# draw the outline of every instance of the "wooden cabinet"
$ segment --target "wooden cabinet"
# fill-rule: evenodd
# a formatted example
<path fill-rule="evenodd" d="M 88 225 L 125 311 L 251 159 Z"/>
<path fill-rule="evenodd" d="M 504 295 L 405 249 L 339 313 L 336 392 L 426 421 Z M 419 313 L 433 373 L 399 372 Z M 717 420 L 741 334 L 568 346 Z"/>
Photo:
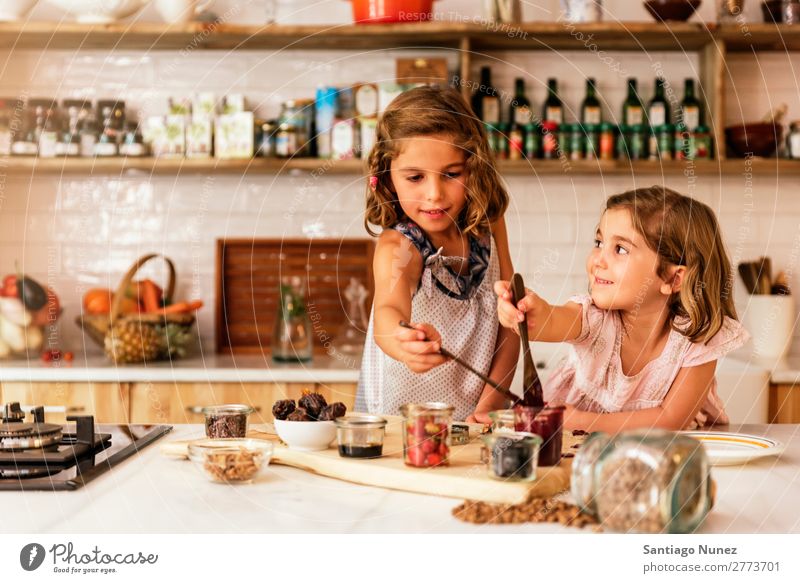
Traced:
<path fill-rule="evenodd" d="M 51 383 L 3 382 L 0 386 L 0 403 L 17 402 L 24 406 L 46 406 L 46 420 L 53 423 L 65 423 L 67 415 L 94 415 L 97 423 L 164 423 L 169 424 L 204 423 L 202 408 L 208 405 L 238 403 L 248 404 L 257 409 L 250 422 L 257 423 L 273 421 L 271 410 L 275 401 L 283 399 L 299 399 L 306 389 L 321 392 L 328 402 L 342 401 L 351 412 L 355 401 L 356 385 L 345 383 L 322 384 L 304 383 L 89 383 L 57 382 Z"/>
<path fill-rule="evenodd" d="M 768 421 L 771 423 L 800 423 L 800 385 L 788 384 L 773 384 L 770 385 L 769 404 L 769 412 Z"/>
<path fill-rule="evenodd" d="M 68 415 L 93 415 L 97 423 L 127 423 L 129 418 L 129 385 L 125 383 L 89 383 L 55 382 L 49 383 L 31 382 L 3 382 L 1 386 L 2 391 L 2 403 L 17 402 L 24 406 L 44 406 L 46 410 L 46 420 L 53 423 L 65 423 Z"/>
<path fill-rule="evenodd" d="M 259 423 L 273 421 L 271 410 L 275 401 L 283 399 L 299 399 L 305 389 L 320 391 L 329 402 L 342 400 L 351 411 L 355 400 L 356 384 L 333 384 L 327 385 L 306 383 L 133 383 L 130 390 L 130 417 L 132 423 L 204 423 L 202 408 L 208 405 L 239 403 L 250 405 L 257 409 L 250 422 Z"/>

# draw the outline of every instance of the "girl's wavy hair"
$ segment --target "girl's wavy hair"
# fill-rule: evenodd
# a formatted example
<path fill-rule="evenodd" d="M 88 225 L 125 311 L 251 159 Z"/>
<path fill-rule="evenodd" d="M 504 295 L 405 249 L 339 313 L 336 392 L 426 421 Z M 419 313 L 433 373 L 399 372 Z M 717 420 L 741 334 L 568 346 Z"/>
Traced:
<path fill-rule="evenodd" d="M 508 207 L 509 197 L 499 177 L 482 123 L 476 118 L 469 105 L 456 89 L 430 86 L 421 86 L 402 93 L 390 103 L 378 123 L 376 141 L 368 159 L 368 171 L 374 184 L 367 187 L 365 222 L 366 231 L 377 237 L 370 225 L 388 229 L 406 218 L 398 201 L 390 176 L 391 163 L 401 152 L 404 142 L 412 138 L 442 134 L 450 136 L 455 146 L 464 152 L 466 177 L 465 181 L 467 202 L 457 221 L 459 228 L 468 236 L 480 237 L 490 232 L 490 224 L 502 217 Z"/>
<path fill-rule="evenodd" d="M 673 328 L 688 337 L 691 342 L 707 342 L 722 328 L 724 316 L 738 319 L 732 297 L 733 281 L 731 263 L 723 243 L 718 222 L 712 209 L 703 203 L 662 186 L 654 186 L 633 190 L 609 197 L 605 210 L 628 208 L 635 230 L 644 237 L 648 246 L 658 254 L 659 260 L 657 275 L 665 280 L 669 266 L 686 266 L 686 272 L 680 290 L 672 295 L 669 304 Z M 687 321 L 676 323 L 676 317 L 684 317 Z"/>

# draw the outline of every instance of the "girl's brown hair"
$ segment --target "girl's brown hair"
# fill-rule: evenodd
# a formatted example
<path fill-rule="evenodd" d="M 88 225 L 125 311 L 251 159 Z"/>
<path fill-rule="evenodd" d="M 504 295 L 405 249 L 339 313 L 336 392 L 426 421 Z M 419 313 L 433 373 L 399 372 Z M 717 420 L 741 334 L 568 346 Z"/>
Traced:
<path fill-rule="evenodd" d="M 489 232 L 491 223 L 501 218 L 507 209 L 509 197 L 499 178 L 483 127 L 459 92 L 451 88 L 444 89 L 431 86 L 421 86 L 402 93 L 390 103 L 378 123 L 376 141 L 368 159 L 369 174 L 377 179 L 377 185 L 367 187 L 365 226 L 370 235 L 377 235 L 369 225 L 374 225 L 384 228 L 392 227 L 405 217 L 393 187 L 390 175 L 391 162 L 401 152 L 404 141 L 415 137 L 442 134 L 450 136 L 455 146 L 464 152 L 466 178 L 465 182 L 467 203 L 458 220 L 458 225 L 467 236 L 481 237 Z"/>
<path fill-rule="evenodd" d="M 665 280 L 669 265 L 686 266 L 686 272 L 680 290 L 673 295 L 670 301 L 672 327 L 686 336 L 693 342 L 707 342 L 722 328 L 724 316 L 737 318 L 732 296 L 732 274 L 731 263 L 723 244 L 717 219 L 712 209 L 703 203 L 661 186 L 633 190 L 610 197 L 605 210 L 624 208 L 630 210 L 633 226 L 659 256 L 658 276 Z M 689 324 L 675 323 L 675 316 L 687 317 Z"/>

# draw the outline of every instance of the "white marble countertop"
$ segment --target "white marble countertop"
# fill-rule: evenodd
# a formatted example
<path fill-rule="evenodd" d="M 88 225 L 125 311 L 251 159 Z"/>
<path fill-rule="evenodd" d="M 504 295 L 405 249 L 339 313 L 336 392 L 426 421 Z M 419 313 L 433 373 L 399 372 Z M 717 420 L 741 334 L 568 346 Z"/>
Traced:
<path fill-rule="evenodd" d="M 190 462 L 162 457 L 157 442 L 85 487 L 73 492 L 0 492 L 3 514 L 0 533 L 364 533 L 387 532 L 452 533 L 529 533 L 586 532 L 550 524 L 498 525 L 473 525 L 456 520 L 450 513 L 460 500 L 373 488 L 322 477 L 297 469 L 272 464 L 254 484 L 233 487 L 209 482 Z M 718 485 L 716 506 L 698 532 L 708 533 L 800 533 L 800 425 L 747 425 L 731 429 L 772 437 L 789 444 L 781 458 L 767 458 L 747 465 L 712 468 L 712 474 Z M 162 441 L 203 436 L 200 425 L 177 426 Z"/>
<path fill-rule="evenodd" d="M 316 356 L 309 363 L 275 363 L 269 356 L 255 355 L 222 355 L 210 352 L 169 362 L 149 363 L 145 365 L 114 365 L 103 355 L 76 354 L 73 362 L 55 365 L 38 360 L 18 360 L 0 361 L 0 382 L 202 382 L 315 383 L 357 383 L 359 374 L 360 355 L 337 358 L 326 355 Z"/>

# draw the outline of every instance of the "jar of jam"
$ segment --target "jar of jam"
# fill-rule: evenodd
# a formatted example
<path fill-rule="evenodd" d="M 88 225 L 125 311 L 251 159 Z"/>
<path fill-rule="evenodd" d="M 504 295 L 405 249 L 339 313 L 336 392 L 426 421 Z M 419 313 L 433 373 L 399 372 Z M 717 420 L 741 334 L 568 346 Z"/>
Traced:
<path fill-rule="evenodd" d="M 542 123 L 543 138 L 542 143 L 542 158 L 548 160 L 557 159 L 559 154 L 557 135 L 558 127 L 558 123 L 551 121 L 546 121 Z"/>
<path fill-rule="evenodd" d="M 352 415 L 336 418 L 335 423 L 337 430 L 338 451 L 341 457 L 356 458 L 381 458 L 387 422 L 383 417 L 371 415 Z"/>
<path fill-rule="evenodd" d="M 613 125 L 609 123 L 602 123 L 599 128 L 599 135 L 598 156 L 600 160 L 613 160 L 615 156 L 615 129 Z"/>
<path fill-rule="evenodd" d="M 452 422 L 454 407 L 446 404 L 433 402 L 420 404 L 409 404 L 401 406 L 401 413 L 403 417 L 403 442 L 404 462 L 408 465 L 414 467 L 428 467 L 448 465 L 451 445 L 450 429 Z"/>
<path fill-rule="evenodd" d="M 539 411 L 532 407 L 519 406 L 515 408 L 515 430 L 525 432 L 533 433 L 540 436 L 543 441 L 539 454 L 539 466 L 554 466 L 560 463 L 562 454 L 563 436 L 563 413 L 566 407 L 546 407 Z"/>
<path fill-rule="evenodd" d="M 713 505 L 713 488 L 707 456 L 700 442 L 690 437 L 673 432 L 653 429 L 622 432 L 615 436 L 593 432 L 577 452 L 572 466 L 571 491 L 576 503 L 586 512 L 598 517 L 606 529 L 618 532 L 657 533 L 687 533 L 697 529 Z"/>
<path fill-rule="evenodd" d="M 502 432 L 483 435 L 482 439 L 488 452 L 488 458 L 489 476 L 494 479 L 508 481 L 533 481 L 536 477 L 537 461 L 542 440 L 540 436 L 529 433 L 517 432 Z"/>

